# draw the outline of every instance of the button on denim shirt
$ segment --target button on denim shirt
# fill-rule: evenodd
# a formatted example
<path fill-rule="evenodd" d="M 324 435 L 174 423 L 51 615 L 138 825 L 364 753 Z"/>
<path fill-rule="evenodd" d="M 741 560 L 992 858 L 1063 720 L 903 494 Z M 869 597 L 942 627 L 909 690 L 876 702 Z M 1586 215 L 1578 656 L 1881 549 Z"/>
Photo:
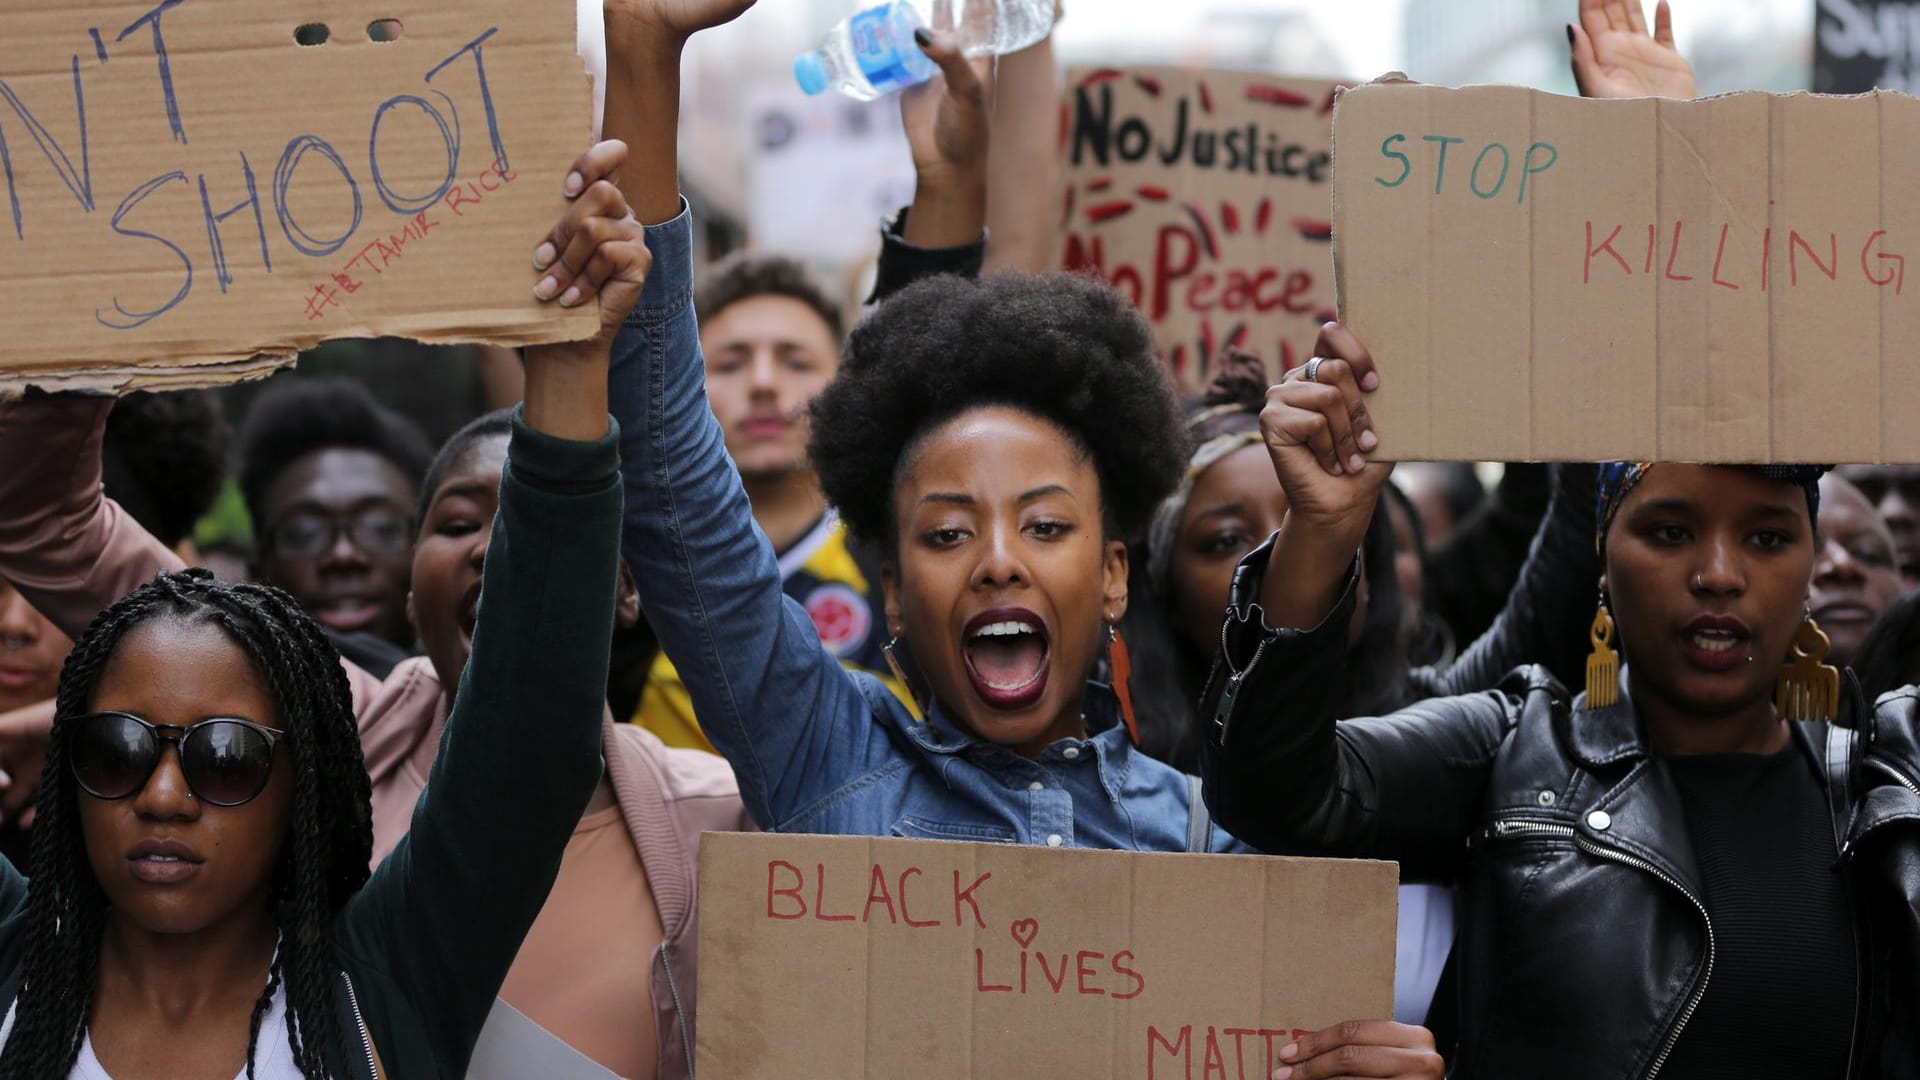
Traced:
<path fill-rule="evenodd" d="M 774 552 L 759 528 L 704 392 L 704 371 L 692 302 L 691 222 L 685 210 L 676 220 L 645 230 L 653 261 L 641 301 L 616 341 L 610 384 L 612 409 L 620 424 L 626 496 L 625 551 L 650 625 L 683 677 L 703 729 L 735 769 L 748 811 L 766 830 L 1004 842 L 1150 851 L 1187 851 L 1193 789 L 1185 774 L 1131 749 L 1110 690 L 1090 684 L 1085 706 L 1093 738 L 1059 740 L 1033 760 L 963 733 L 934 707 L 927 722 L 917 722 L 878 679 L 848 670 L 822 645 L 808 613 L 784 594 Z M 1219 852 L 1248 850 L 1216 826 L 1208 843 Z"/>

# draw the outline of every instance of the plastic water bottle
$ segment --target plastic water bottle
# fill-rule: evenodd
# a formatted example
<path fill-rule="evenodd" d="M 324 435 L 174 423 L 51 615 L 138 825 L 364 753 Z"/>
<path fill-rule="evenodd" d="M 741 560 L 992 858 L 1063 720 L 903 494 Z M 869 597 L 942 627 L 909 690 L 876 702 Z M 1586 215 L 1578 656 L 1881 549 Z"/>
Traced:
<path fill-rule="evenodd" d="M 829 31 L 818 48 L 795 59 L 795 74 L 801 88 L 811 96 L 833 88 L 859 100 L 873 100 L 931 79 L 939 70 L 913 40 L 916 28 L 954 34 L 967 56 L 1002 55 L 1018 51 L 1042 40 L 1052 29 L 1055 0 L 894 0 L 861 10 Z"/>

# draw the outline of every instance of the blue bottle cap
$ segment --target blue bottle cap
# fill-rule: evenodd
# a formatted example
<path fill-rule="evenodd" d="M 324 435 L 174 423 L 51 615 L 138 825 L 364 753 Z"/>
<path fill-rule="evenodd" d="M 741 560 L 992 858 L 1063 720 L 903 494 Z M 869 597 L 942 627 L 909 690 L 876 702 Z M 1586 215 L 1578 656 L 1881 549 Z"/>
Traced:
<path fill-rule="evenodd" d="M 794 64 L 794 71 L 798 84 L 807 95 L 817 95 L 827 90 L 831 85 L 826 66 L 817 52 L 808 52 L 796 57 Z"/>

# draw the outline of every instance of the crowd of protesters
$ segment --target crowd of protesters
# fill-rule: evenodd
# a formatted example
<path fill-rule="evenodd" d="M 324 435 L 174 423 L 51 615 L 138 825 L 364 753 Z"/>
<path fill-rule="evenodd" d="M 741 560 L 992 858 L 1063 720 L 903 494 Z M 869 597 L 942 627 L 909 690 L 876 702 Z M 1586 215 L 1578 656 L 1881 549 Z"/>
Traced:
<path fill-rule="evenodd" d="M 513 404 L 456 426 L 410 419 L 357 380 L 287 376 L 224 403 L 210 392 L 0 401 L 0 1075 L 35 1080 L 335 1080 L 464 1075 L 484 1031 L 509 1021 L 621 1078 L 691 1077 L 696 1023 L 699 836 L 748 829 L 1170 852 L 1238 852 L 1395 860 L 1402 879 L 1394 1017 L 1356 1018 L 1281 1048 L 1275 1077 L 1920 1077 L 1920 469 L 1870 466 L 1506 465 L 1496 481 L 1470 464 L 1380 465 L 1367 396 L 1395 376 L 1336 322 L 1291 372 L 1229 350 L 1203 394 L 1180 400 L 1142 317 L 1096 278 L 1044 273 L 1049 106 L 995 110 L 995 97 L 1052 95 L 1049 46 L 992 63 L 935 34 L 920 41 L 943 74 L 901 100 L 918 179 L 913 202 L 885 224 L 867 310 L 848 313 L 792 258 L 750 251 L 699 268 L 677 170 L 680 53 L 692 35 L 740 16 L 755 0 L 606 0 L 604 136 L 559 177 L 569 209 L 527 248 L 540 303 L 600 306 L 597 337 L 488 360 Z M 1579 0 L 1568 33 L 1577 84 L 1587 97 L 1695 96 L 1665 1 Z M 246 544 L 194 526 L 226 513 L 248 521 Z"/>

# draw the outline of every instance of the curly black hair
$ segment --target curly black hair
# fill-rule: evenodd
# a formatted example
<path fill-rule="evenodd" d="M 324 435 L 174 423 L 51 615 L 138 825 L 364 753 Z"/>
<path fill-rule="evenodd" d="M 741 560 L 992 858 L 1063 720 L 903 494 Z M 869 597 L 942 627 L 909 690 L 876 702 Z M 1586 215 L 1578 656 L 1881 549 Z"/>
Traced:
<path fill-rule="evenodd" d="M 1001 273 L 978 281 L 942 275 L 916 283 L 888 299 L 853 330 L 838 376 L 813 402 L 810 454 L 825 493 L 855 536 L 892 550 L 896 536 L 892 494 L 900 467 L 922 434 L 968 409 L 995 405 L 1010 406 L 1056 423 L 1086 451 L 1099 478 L 1108 534 L 1123 541 L 1140 535 L 1160 501 L 1176 487 L 1185 463 L 1180 414 L 1168 373 L 1157 357 L 1149 326 L 1121 295 L 1089 275 Z"/>
<path fill-rule="evenodd" d="M 271 383 L 254 400 L 242 424 L 238 442 L 241 493 L 257 530 L 266 528 L 266 494 L 273 483 L 294 462 L 312 452 L 333 448 L 357 449 L 370 452 L 394 464 L 412 485 L 420 485 L 433 453 L 427 437 L 413 421 L 379 404 L 363 384 L 340 378 L 288 378 Z"/>
<path fill-rule="evenodd" d="M 174 547 L 191 534 L 197 522 L 212 507 L 226 479 L 227 453 L 234 433 L 221 414 L 217 399 L 207 391 L 135 392 L 118 399 L 108 418 L 102 445 L 102 479 L 106 493 L 166 547 Z"/>
<path fill-rule="evenodd" d="M 695 287 L 694 300 L 697 318 L 702 323 L 719 312 L 739 302 L 761 296 L 781 296 L 796 300 L 808 307 L 826 324 L 835 342 L 841 341 L 844 330 L 842 311 L 800 263 L 784 256 L 740 252 L 726 258 L 703 274 Z"/>
<path fill-rule="evenodd" d="M 346 678 L 337 654 L 318 626 L 288 595 L 267 585 L 221 583 L 204 569 L 164 574 L 101 612 L 73 648 L 63 669 L 32 835 L 31 873 L 26 913 L 24 975 L 14 1028 L 0 1053 L 0 1076 L 25 1080 L 59 1080 L 69 1075 L 81 1049 L 94 999 L 99 952 L 107 913 L 106 897 L 90 868 L 79 821 L 79 792 L 68 768 L 71 721 L 89 711 L 97 682 L 128 631 L 161 618 L 218 626 L 247 653 L 273 695 L 291 757 L 294 791 L 289 835 L 274 871 L 269 911 L 282 936 L 266 985 L 251 1015 L 247 1069 L 251 1078 L 259 1031 L 277 987 L 286 986 L 289 1043 L 305 1080 L 333 1080 L 324 1057 L 342 1036 L 332 988 L 340 968 L 330 939 L 333 919 L 368 880 L 372 846 L 370 791 Z"/>

